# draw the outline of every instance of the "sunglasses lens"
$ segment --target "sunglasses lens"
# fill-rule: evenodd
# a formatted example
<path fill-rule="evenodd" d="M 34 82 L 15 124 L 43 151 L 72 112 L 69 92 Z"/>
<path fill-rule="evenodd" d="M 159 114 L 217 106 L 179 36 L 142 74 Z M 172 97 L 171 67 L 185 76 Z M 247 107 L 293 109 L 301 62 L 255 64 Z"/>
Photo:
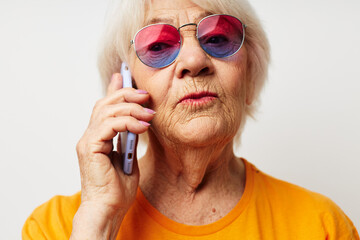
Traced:
<path fill-rule="evenodd" d="M 220 58 L 227 57 L 232 55 L 238 51 L 242 45 L 244 37 L 244 30 L 243 25 L 240 20 L 234 17 L 226 15 L 215 15 L 204 19 L 199 23 L 198 28 L 198 37 L 201 47 L 210 55 L 214 57 Z"/>
<path fill-rule="evenodd" d="M 157 68 L 161 68 L 166 66 L 172 63 L 176 58 L 179 52 L 180 48 L 180 35 L 176 28 L 170 25 L 162 24 L 155 24 L 144 28 L 140 31 L 136 35 L 134 40 L 136 53 L 140 60 L 145 64 L 151 67 Z"/>

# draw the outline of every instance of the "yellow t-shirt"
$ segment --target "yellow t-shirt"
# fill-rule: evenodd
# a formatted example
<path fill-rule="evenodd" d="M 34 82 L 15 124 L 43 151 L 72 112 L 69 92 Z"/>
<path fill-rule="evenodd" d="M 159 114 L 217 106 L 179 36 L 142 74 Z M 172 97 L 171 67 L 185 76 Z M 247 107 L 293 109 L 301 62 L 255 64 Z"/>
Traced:
<path fill-rule="evenodd" d="M 136 200 L 123 220 L 117 239 L 136 240 L 155 240 L 159 239 L 186 240 L 244 239 L 249 240 L 256 239 L 274 239 L 279 240 L 283 239 L 310 240 L 316 239 L 339 240 L 359 240 L 359 236 L 352 222 L 335 203 L 321 195 L 266 175 L 244 160 L 246 168 L 246 184 L 242 198 L 231 212 L 219 220 L 211 224 L 199 226 L 192 226 L 178 223 L 169 219 L 154 208 L 146 199 L 140 190 L 138 190 Z M 72 196 L 56 196 L 36 209 L 26 221 L 22 231 L 23 239 L 69 239 L 72 228 L 72 220 L 80 204 L 80 192 Z"/>

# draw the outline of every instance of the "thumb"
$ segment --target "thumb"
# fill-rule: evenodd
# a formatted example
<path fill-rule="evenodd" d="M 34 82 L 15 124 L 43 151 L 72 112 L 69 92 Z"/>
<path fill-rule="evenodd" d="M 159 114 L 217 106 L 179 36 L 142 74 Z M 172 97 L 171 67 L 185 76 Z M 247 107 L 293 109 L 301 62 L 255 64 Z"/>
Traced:
<path fill-rule="evenodd" d="M 111 95 L 113 93 L 118 90 L 122 88 L 123 84 L 122 77 L 120 73 L 114 73 L 112 76 L 112 77 L 107 89 L 107 96 Z"/>

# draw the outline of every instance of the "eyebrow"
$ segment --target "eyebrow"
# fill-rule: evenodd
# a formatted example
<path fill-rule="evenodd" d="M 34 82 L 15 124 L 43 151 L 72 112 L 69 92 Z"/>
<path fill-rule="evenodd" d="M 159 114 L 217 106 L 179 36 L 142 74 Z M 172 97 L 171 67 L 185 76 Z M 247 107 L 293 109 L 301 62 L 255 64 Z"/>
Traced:
<path fill-rule="evenodd" d="M 174 24 L 174 20 L 173 18 L 169 18 L 156 17 L 152 18 L 147 21 L 146 20 L 145 26 L 152 24 L 161 23 L 162 23 Z M 214 14 L 208 11 L 201 14 L 196 17 L 195 22 L 197 22 L 203 18 L 207 16 Z"/>

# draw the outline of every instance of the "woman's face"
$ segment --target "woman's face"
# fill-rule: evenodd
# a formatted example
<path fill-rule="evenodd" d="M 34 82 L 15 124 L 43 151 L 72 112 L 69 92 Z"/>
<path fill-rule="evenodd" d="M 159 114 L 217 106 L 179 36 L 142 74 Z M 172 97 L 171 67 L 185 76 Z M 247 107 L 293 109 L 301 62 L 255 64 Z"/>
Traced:
<path fill-rule="evenodd" d="M 246 84 L 247 53 L 245 45 L 233 56 L 220 59 L 209 56 L 200 46 L 196 37 L 196 26 L 190 25 L 180 29 L 182 40 L 182 46 L 179 54 L 175 62 L 164 68 L 158 69 L 145 66 L 137 57 L 132 56 L 131 68 L 133 77 L 138 88 L 148 91 L 151 97 L 149 107 L 157 112 L 150 129 L 160 141 L 171 141 L 175 143 L 179 142 L 198 147 L 221 141 L 230 141 L 234 136 L 239 128 L 244 110 L 246 98 L 245 94 Z M 154 0 L 147 20 L 153 23 L 155 18 L 163 23 L 168 23 L 178 28 L 180 26 L 187 23 L 198 23 L 206 14 L 205 10 L 187 0 Z"/>

